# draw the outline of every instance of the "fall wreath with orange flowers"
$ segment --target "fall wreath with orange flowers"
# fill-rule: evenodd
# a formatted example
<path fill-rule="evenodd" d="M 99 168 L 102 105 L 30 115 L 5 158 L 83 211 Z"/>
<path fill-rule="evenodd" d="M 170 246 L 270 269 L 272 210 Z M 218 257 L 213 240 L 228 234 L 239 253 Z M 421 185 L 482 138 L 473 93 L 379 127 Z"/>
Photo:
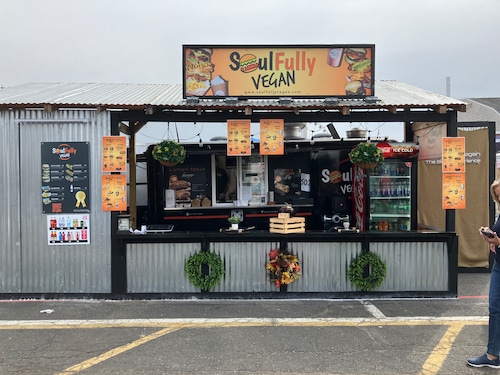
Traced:
<path fill-rule="evenodd" d="M 278 289 L 283 285 L 287 285 L 292 283 L 296 280 L 300 278 L 301 273 L 301 269 L 298 257 L 286 251 L 281 251 L 278 249 L 274 249 L 269 252 L 270 261 L 266 264 L 266 268 L 270 273 L 270 281 L 274 283 Z"/>

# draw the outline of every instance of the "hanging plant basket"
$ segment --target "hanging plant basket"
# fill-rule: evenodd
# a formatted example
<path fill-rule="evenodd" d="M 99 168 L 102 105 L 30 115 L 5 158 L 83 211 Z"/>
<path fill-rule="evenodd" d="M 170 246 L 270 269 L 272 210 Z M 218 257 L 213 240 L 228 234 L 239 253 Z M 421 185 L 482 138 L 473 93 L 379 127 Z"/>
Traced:
<path fill-rule="evenodd" d="M 380 164 L 376 162 L 371 162 L 373 163 L 357 163 L 356 165 L 361 168 L 367 170 L 372 169 L 378 166 Z"/>
<path fill-rule="evenodd" d="M 158 160 L 161 165 L 168 167 L 172 167 L 178 164 L 178 162 L 173 162 L 161 160 Z"/>
<path fill-rule="evenodd" d="M 153 147 L 152 154 L 153 158 L 158 161 L 165 166 L 171 167 L 184 162 L 186 156 L 186 152 L 184 146 L 177 142 L 170 140 L 164 140 L 158 144 Z"/>
<path fill-rule="evenodd" d="M 363 169 L 370 169 L 374 168 L 385 160 L 381 149 L 378 148 L 376 144 L 369 142 L 364 142 L 358 144 L 348 155 L 351 162 L 356 165 Z"/>

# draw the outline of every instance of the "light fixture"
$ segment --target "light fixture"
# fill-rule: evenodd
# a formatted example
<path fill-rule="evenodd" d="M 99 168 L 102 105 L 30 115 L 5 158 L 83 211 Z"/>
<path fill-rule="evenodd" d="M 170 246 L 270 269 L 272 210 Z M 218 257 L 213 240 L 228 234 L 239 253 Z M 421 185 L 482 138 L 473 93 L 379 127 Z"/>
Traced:
<path fill-rule="evenodd" d="M 339 98 L 335 97 L 328 97 L 324 99 L 324 103 L 328 105 L 337 105 L 339 101 Z"/>
<path fill-rule="evenodd" d="M 199 97 L 193 96 L 192 97 L 188 97 L 186 100 L 186 102 L 189 106 L 190 105 L 198 104 L 200 100 L 199 101 Z"/>
<path fill-rule="evenodd" d="M 225 99 L 225 103 L 228 104 L 233 105 L 238 104 L 238 98 L 236 97 L 226 97 Z"/>
<path fill-rule="evenodd" d="M 279 98 L 279 103 L 284 105 L 288 105 L 292 103 L 292 98 L 288 97 L 283 97 Z"/>
<path fill-rule="evenodd" d="M 379 97 L 373 96 L 368 96 L 364 98 L 364 101 L 367 103 L 372 104 L 377 103 L 379 99 L 377 98 Z"/>

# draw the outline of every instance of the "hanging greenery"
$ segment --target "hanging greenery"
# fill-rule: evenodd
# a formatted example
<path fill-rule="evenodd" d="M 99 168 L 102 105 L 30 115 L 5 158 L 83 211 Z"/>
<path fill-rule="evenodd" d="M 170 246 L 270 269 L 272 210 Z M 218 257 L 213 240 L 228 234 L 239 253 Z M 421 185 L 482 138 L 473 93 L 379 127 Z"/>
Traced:
<path fill-rule="evenodd" d="M 153 158 L 161 163 L 165 165 L 173 165 L 184 162 L 186 156 L 186 152 L 184 146 L 177 142 L 170 140 L 164 140 L 153 147 L 152 154 Z"/>
<path fill-rule="evenodd" d="M 203 251 L 190 256 L 185 262 L 184 270 L 190 282 L 195 286 L 205 291 L 207 291 L 219 283 L 224 273 L 224 264 L 221 258 L 217 254 L 207 251 Z M 205 275 L 202 271 L 202 265 L 206 263 L 209 267 L 209 273 Z"/>
<path fill-rule="evenodd" d="M 368 169 L 373 168 L 384 161 L 384 157 L 382 151 L 374 143 L 368 142 L 364 142 L 358 144 L 348 155 L 351 163 L 356 164 L 362 168 Z"/>
<path fill-rule="evenodd" d="M 385 279 L 386 275 L 386 263 L 380 258 L 378 254 L 366 251 L 363 251 L 358 257 L 352 260 L 348 268 L 348 276 L 350 281 L 358 290 L 365 291 L 370 291 L 381 285 Z M 364 273 L 367 267 L 369 267 L 369 274 L 365 278 Z"/>

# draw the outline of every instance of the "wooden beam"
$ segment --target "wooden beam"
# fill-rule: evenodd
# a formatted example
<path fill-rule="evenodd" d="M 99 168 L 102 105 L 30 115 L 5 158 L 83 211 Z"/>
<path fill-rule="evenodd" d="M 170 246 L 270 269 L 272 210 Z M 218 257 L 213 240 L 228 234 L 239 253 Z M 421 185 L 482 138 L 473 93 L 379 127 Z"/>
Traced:
<path fill-rule="evenodd" d="M 440 105 L 434 108 L 434 109 L 437 113 L 441 114 L 445 114 L 447 110 L 447 106 L 443 105 Z"/>
<path fill-rule="evenodd" d="M 343 107 L 340 107 L 340 111 L 345 117 L 345 115 L 349 115 L 350 113 L 350 107 L 345 106 L 341 106 Z"/>
<path fill-rule="evenodd" d="M 122 122 L 120 122 L 119 125 L 119 129 L 120 133 L 127 134 L 125 135 L 130 135 L 130 129 L 128 125 Z"/>
<path fill-rule="evenodd" d="M 395 106 L 389 106 L 387 107 L 386 107 L 389 112 L 395 114 L 397 113 L 397 107 Z"/>
<path fill-rule="evenodd" d="M 129 133 L 129 165 L 130 169 L 129 176 L 129 191 L 130 195 L 129 204 L 129 211 L 131 223 L 133 229 L 137 229 L 139 225 L 137 215 L 137 178 L 136 155 L 136 135 L 148 122 L 141 122 L 137 121 L 128 127 Z"/>

